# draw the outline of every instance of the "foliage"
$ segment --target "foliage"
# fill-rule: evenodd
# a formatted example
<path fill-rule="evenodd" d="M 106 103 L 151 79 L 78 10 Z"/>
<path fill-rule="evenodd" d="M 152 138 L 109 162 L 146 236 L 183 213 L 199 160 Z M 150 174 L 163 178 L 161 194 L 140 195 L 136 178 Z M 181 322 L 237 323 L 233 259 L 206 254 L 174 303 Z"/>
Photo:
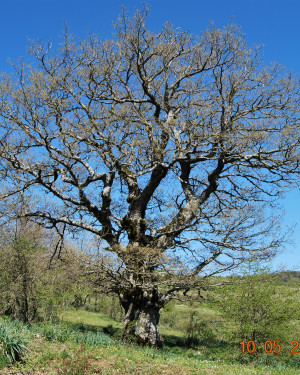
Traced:
<path fill-rule="evenodd" d="M 10 362 L 6 356 L 1 352 L 0 353 L 0 369 L 9 365 L 10 363 Z"/>
<path fill-rule="evenodd" d="M 213 372 L 217 374 L 282 374 L 292 375 L 299 372 L 299 364 L 298 354 L 292 354 L 288 352 L 251 355 L 242 352 L 237 339 L 237 332 L 239 325 L 230 316 L 226 316 L 220 321 L 217 305 L 210 300 L 203 300 L 203 303 L 187 304 L 174 300 L 165 310 L 166 316 L 161 322 L 161 329 L 165 336 L 165 348 L 161 350 L 133 345 L 127 345 L 102 333 L 103 328 L 109 324 L 108 330 L 112 332 L 120 328 L 120 323 L 113 320 L 101 312 L 96 313 L 72 309 L 65 314 L 65 320 L 64 324 L 37 323 L 27 326 L 14 321 L 5 323 L 26 337 L 30 337 L 30 350 L 16 371 L 27 373 L 34 372 L 47 372 L 54 374 L 82 372 L 87 375 L 103 372 L 109 374 L 119 373 L 144 374 L 146 369 L 149 374 L 160 374 L 167 371 L 173 374 L 197 374 Z M 300 309 L 293 305 L 295 299 L 299 302 L 299 281 L 295 280 L 295 285 L 290 282 L 282 281 L 282 274 L 272 278 L 267 282 L 272 283 L 275 295 L 296 311 Z M 224 285 L 222 291 L 219 287 L 210 292 L 218 301 L 229 297 L 233 300 L 238 299 L 240 294 L 240 284 L 236 284 L 236 277 L 216 278 L 217 285 L 222 281 Z M 294 327 L 286 326 L 286 333 L 289 337 L 288 343 L 284 344 L 281 329 L 275 337 L 282 341 L 282 348 L 290 349 L 289 342 L 300 335 L 300 322 L 298 318 Z M 167 315 L 176 312 L 178 332 L 174 334 L 173 327 L 167 324 Z M 190 332 L 190 336 L 195 338 L 192 345 L 186 347 L 187 328 Z M 107 298 L 105 309 L 108 309 L 109 302 Z M 231 335 L 223 336 L 229 330 Z M 213 332 L 215 337 L 211 337 L 209 332 Z M 247 276 L 238 279 L 244 279 L 247 283 Z M 262 278 L 271 276 L 262 274 Z M 293 298 L 286 298 L 289 294 Z M 215 324 L 219 326 L 217 332 Z M 293 319 L 298 317 L 295 313 Z"/>
<path fill-rule="evenodd" d="M 63 262 L 57 259 L 52 262 L 49 268 L 50 257 L 52 249 L 44 247 L 42 243 L 44 233 L 42 230 L 28 231 L 28 229 L 13 238 L 3 237 L 0 249 L 0 314 L 6 314 L 24 322 L 29 322 L 41 320 L 56 320 L 61 310 L 71 303 L 74 293 L 78 292 L 77 289 L 79 279 L 76 267 L 67 259 Z"/>
<path fill-rule="evenodd" d="M 22 359 L 22 355 L 26 352 L 26 348 L 28 344 L 28 338 L 25 336 L 23 331 L 19 325 L 19 327 L 7 321 L 0 321 L 0 350 L 5 357 L 11 362 L 19 361 Z"/>
<path fill-rule="evenodd" d="M 196 311 L 194 311 L 190 314 L 190 318 L 187 324 L 185 329 L 186 333 L 186 344 L 189 346 L 195 346 L 199 345 L 200 341 L 206 343 L 215 339 L 215 335 L 213 332 L 211 325 L 202 319 L 199 319 Z"/>
<path fill-rule="evenodd" d="M 252 340 L 256 343 L 263 343 L 268 340 L 278 340 L 285 341 L 287 333 L 291 331 L 288 327 L 292 320 L 296 311 L 299 309 L 299 301 L 295 304 L 294 294 L 293 290 L 293 294 L 285 289 L 282 290 L 277 286 L 279 276 L 260 271 L 253 274 L 247 274 L 240 278 L 236 278 L 234 283 L 226 293 L 226 300 L 221 304 L 221 308 L 226 317 L 236 322 L 237 326 L 234 334 L 240 341 L 245 340 Z"/>
<path fill-rule="evenodd" d="M 96 288 L 91 294 L 91 290 L 86 297 L 82 304 L 87 311 L 98 312 L 100 311 L 108 315 L 114 320 L 123 321 L 124 313 L 119 301 L 115 295 L 107 295 L 102 292 L 98 292 Z"/>
<path fill-rule="evenodd" d="M 1 283 L 0 290 L 0 312 L 10 315 L 25 322 L 29 322 L 38 318 L 39 286 L 43 268 L 39 265 L 43 263 L 43 254 L 44 250 L 37 240 L 29 239 L 22 233 L 11 238 L 6 236 L 5 240 L 2 236 L 0 255 L 0 279 Z"/>
<path fill-rule="evenodd" d="M 26 357 L 26 361 L 16 367 L 11 367 L 9 371 L 17 371 L 27 373 L 34 372 L 49 373 L 57 375 L 63 373 L 83 373 L 89 375 L 97 373 L 114 374 L 118 373 L 131 374 L 145 374 L 145 368 L 149 374 L 161 374 L 165 372 L 172 374 L 190 374 L 215 373 L 220 375 L 235 374 L 242 374 L 273 375 L 278 374 L 294 375 L 300 369 L 296 358 L 292 358 L 288 361 L 280 361 L 276 358 L 269 359 L 271 363 L 267 366 L 263 362 L 254 364 L 240 364 L 235 355 L 236 349 L 232 346 L 219 346 L 215 343 L 205 346 L 199 346 L 194 349 L 187 349 L 183 347 L 166 347 L 162 350 L 121 343 L 105 346 L 88 346 L 79 342 L 75 345 L 73 339 L 65 341 L 61 344 L 57 341 L 48 342 L 40 336 L 32 339 L 31 349 Z M 30 330 L 34 329 L 33 325 Z"/>
<path fill-rule="evenodd" d="M 177 327 L 178 329 L 178 322 L 179 324 L 181 323 L 179 317 L 180 319 L 178 312 L 175 307 L 176 305 L 175 301 L 170 301 L 169 303 L 165 305 L 161 312 L 160 323 L 162 325 L 166 326 L 170 328 L 172 327 L 175 328 Z"/>

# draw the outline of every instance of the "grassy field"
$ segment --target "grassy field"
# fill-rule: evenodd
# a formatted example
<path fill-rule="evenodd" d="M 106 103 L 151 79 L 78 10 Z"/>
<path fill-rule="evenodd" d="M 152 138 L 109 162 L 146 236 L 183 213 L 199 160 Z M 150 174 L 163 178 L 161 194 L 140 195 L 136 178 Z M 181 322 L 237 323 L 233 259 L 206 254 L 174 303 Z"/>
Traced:
<path fill-rule="evenodd" d="M 56 375 L 60 374 L 71 375 L 114 374 L 207 374 L 211 375 L 246 374 L 269 375 L 278 374 L 292 375 L 300 374 L 300 353 L 290 353 L 290 341 L 295 340 L 300 341 L 300 323 L 297 312 L 287 334 L 289 338 L 286 342 L 282 341 L 282 352 L 278 354 L 274 353 L 259 353 L 254 354 L 242 353 L 240 342 L 241 338 L 232 336 L 234 325 L 232 321 L 225 319 L 215 304 L 206 302 L 190 304 L 186 304 L 171 302 L 162 312 L 160 329 L 165 339 L 165 346 L 163 350 L 158 350 L 126 343 L 120 339 L 122 331 L 122 323 L 107 314 L 108 308 L 98 312 L 88 311 L 84 308 L 78 309 L 69 309 L 62 314 L 59 321 L 55 324 L 47 322 L 26 326 L 19 323 L 5 320 L 0 323 L 9 329 L 20 341 L 25 340 L 27 348 L 22 357 L 22 361 L 11 363 L 4 355 L 0 355 L 0 375 L 20 374 L 33 375 L 41 374 Z M 284 293 L 293 290 L 295 300 L 299 302 L 299 289 L 287 283 L 280 283 L 277 290 Z M 188 331 L 193 327 L 198 327 L 197 340 L 188 340 L 194 337 L 194 332 Z M 198 326 L 192 326 L 196 320 Z M 279 336 L 273 340 L 282 340 Z"/>

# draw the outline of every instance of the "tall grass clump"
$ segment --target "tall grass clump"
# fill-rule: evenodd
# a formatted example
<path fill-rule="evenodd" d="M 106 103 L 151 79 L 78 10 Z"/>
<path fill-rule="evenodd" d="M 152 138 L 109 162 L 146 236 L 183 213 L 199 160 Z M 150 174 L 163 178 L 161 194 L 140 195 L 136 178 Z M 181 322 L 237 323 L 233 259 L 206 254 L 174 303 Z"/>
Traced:
<path fill-rule="evenodd" d="M 19 324 L 19 326 L 13 322 L 5 321 L 0 321 L 0 351 L 2 356 L 7 358 L 10 363 L 16 362 L 21 360 L 23 355 L 27 350 L 27 346 L 29 342 L 28 337 L 26 337 L 26 333 Z"/>
<path fill-rule="evenodd" d="M 77 333 L 75 337 L 74 335 L 76 343 L 81 343 L 85 345 L 92 346 L 111 346 L 116 345 L 116 342 L 111 338 L 107 335 L 101 332 L 86 332 L 84 333 Z"/>

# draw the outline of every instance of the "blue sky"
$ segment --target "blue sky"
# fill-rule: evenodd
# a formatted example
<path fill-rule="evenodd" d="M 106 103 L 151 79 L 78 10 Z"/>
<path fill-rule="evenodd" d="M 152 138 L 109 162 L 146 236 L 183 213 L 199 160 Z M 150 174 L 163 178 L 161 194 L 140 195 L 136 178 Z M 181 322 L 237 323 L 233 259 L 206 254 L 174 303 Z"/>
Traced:
<path fill-rule="evenodd" d="M 263 43 L 265 63 L 276 61 L 292 70 L 300 77 L 300 0 L 259 0 L 226 0 L 215 0 L 210 2 L 201 0 L 148 0 L 151 7 L 148 26 L 154 30 L 159 30 L 164 23 L 168 21 L 175 26 L 191 32 L 197 34 L 206 29 L 208 24 L 212 21 L 219 27 L 226 25 L 231 21 L 240 25 L 249 45 Z M 10 71 L 9 58 L 13 60 L 25 55 L 28 44 L 28 39 L 57 42 L 64 29 L 64 21 L 68 24 L 72 32 L 84 37 L 90 32 L 103 35 L 105 37 L 111 36 L 113 22 L 120 12 L 120 6 L 125 5 L 131 13 L 136 7 L 140 8 L 143 1 L 129 0 L 117 1 L 87 0 L 83 1 L 75 0 L 2 0 L 0 18 L 0 71 Z M 297 225 L 293 237 L 294 243 L 288 246 L 283 254 L 279 255 L 273 263 L 274 268 L 281 267 L 300 270 L 300 189 L 288 194 L 282 205 L 285 212 L 285 225 Z"/>

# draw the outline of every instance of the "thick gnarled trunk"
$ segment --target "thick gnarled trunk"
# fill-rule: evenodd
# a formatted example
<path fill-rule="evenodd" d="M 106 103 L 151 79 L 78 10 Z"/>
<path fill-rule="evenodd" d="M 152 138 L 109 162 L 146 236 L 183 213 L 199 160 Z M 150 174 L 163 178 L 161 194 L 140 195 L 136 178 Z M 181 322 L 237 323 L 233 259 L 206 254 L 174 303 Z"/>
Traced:
<path fill-rule="evenodd" d="M 163 347 L 163 339 L 158 330 L 159 316 L 160 316 L 159 311 L 161 307 L 159 300 L 159 295 L 157 290 L 144 290 L 136 289 L 123 294 L 119 296 L 121 304 L 125 310 L 124 339 L 128 340 L 132 340 L 140 344 L 161 348 Z"/>

